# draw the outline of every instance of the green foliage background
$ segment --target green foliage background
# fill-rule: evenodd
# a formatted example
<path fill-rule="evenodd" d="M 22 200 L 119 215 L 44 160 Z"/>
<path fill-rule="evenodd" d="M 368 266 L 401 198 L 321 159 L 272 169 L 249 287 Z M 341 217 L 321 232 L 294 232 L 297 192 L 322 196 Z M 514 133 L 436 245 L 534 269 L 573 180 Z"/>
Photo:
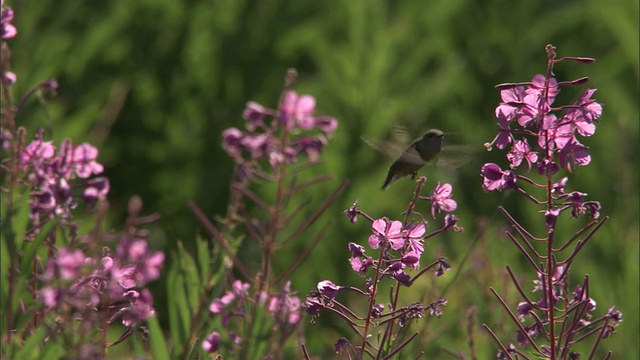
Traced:
<path fill-rule="evenodd" d="M 405 179 L 382 194 L 379 189 L 389 162 L 359 140 L 361 135 L 384 138 L 393 125 L 404 125 L 419 134 L 432 127 L 456 133 L 446 140 L 478 148 L 472 160 L 454 172 L 428 172 L 430 184 L 437 180 L 452 182 L 465 232 L 429 244 L 428 253 L 446 255 L 458 274 L 411 288 L 414 296 L 438 296 L 444 289 L 450 305 L 441 319 L 426 319 L 421 344 L 430 357 L 445 358 L 443 348 L 468 352 L 465 334 L 467 308 L 479 306 L 475 332 L 477 350 L 483 359 L 495 355 L 495 346 L 478 325 L 488 322 L 504 340 L 514 331 L 487 288 L 493 285 L 514 305 L 517 299 L 514 289 L 505 287 L 504 265 L 525 269 L 521 256 L 502 234 L 504 222 L 495 209 L 500 201 L 526 226 L 539 229 L 540 217 L 517 197 L 482 192 L 479 168 L 485 161 L 503 161 L 503 153 L 483 151 L 482 144 L 495 136 L 494 108 L 499 101 L 498 83 L 527 81 L 545 68 L 544 45 L 554 43 L 560 56 L 584 56 L 598 59 L 594 64 L 562 63 L 555 70 L 560 81 L 587 76 L 605 110 L 595 136 L 584 141 L 591 148 L 592 164 L 573 172 L 570 188 L 583 191 L 602 203 L 602 214 L 613 217 L 585 249 L 570 276 L 577 282 L 588 272 L 600 315 L 613 303 L 625 314 L 619 333 L 602 346 L 615 350 L 614 358 L 638 358 L 638 95 L 638 2 L 629 0 L 597 1 L 372 1 L 253 1 L 231 0 L 201 1 L 144 0 L 62 1 L 8 1 L 15 11 L 18 36 L 11 41 L 13 70 L 20 78 L 14 89 L 18 95 L 51 76 L 60 82 L 58 97 L 44 107 L 32 100 L 18 119 L 32 134 L 43 125 L 56 140 L 71 137 L 78 143 L 86 141 L 98 146 L 112 185 L 113 224 L 121 223 L 129 196 L 142 195 L 147 212 L 160 212 L 164 217 L 153 229 L 152 244 L 168 252 L 179 239 L 187 243 L 203 232 L 185 204 L 192 198 L 211 216 L 225 214 L 232 162 L 221 149 L 221 133 L 226 127 L 243 127 L 241 115 L 245 102 L 254 100 L 268 107 L 276 107 L 286 69 L 294 66 L 300 72 L 296 91 L 314 95 L 320 111 L 340 120 L 337 134 L 325 152 L 323 164 L 311 170 L 314 175 L 329 172 L 336 178 L 309 196 L 318 202 L 323 199 L 345 178 L 351 184 L 324 216 L 333 223 L 330 232 L 293 278 L 293 288 L 303 295 L 323 279 L 354 286 L 362 281 L 348 269 L 346 243 L 365 241 L 370 231 L 366 223 L 351 224 L 339 213 L 358 198 L 364 211 L 375 217 L 397 218 L 409 199 L 413 184 Z M 306 326 L 311 353 L 328 356 L 337 337 L 351 335 L 335 320 L 324 317 L 319 324 Z M 163 298 L 167 290 L 159 280 L 154 294 L 162 323 L 166 323 Z M 579 89 L 565 88 L 557 103 L 563 104 L 578 97 Z M 571 235 L 580 224 L 574 220 L 560 235 Z M 292 261 L 297 248 L 281 256 L 284 265 Z M 536 275 L 530 274 L 522 278 L 524 283 Z M 480 223 L 489 225 L 479 234 Z"/>

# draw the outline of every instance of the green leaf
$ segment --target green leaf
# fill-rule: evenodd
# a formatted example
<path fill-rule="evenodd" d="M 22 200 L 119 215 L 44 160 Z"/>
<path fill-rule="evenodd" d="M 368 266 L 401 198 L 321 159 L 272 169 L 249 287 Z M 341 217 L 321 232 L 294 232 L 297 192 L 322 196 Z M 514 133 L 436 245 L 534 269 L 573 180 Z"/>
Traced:
<path fill-rule="evenodd" d="M 38 347 L 44 342 L 44 338 L 46 334 L 46 327 L 38 327 L 27 339 L 21 349 L 16 352 L 14 359 L 17 360 L 30 360 L 39 357 L 33 355 L 41 353 Z"/>
<path fill-rule="evenodd" d="M 58 222 L 56 220 L 52 220 L 48 222 L 41 228 L 39 233 L 36 237 L 32 242 L 25 243 L 25 248 L 22 257 L 20 265 L 20 269 L 23 274 L 27 274 L 31 273 L 31 268 L 36 254 L 40 249 L 46 251 L 46 247 L 41 246 L 44 241 L 53 229 Z"/>
<path fill-rule="evenodd" d="M 189 312 L 184 292 L 182 289 L 184 281 L 179 271 L 179 265 L 174 261 L 167 274 L 167 304 L 169 320 L 169 327 L 174 346 L 173 350 L 173 354 L 181 354 L 184 346 L 187 340 L 188 331 L 190 327 Z M 178 257 L 174 252 L 174 258 Z"/>
<path fill-rule="evenodd" d="M 210 279 L 211 267 L 211 262 L 210 251 L 207 240 L 202 238 L 198 236 L 196 239 L 196 252 L 198 260 L 198 264 L 200 269 L 200 276 L 203 281 Z M 201 284 L 204 285 L 200 288 L 208 287 L 210 284 Z"/>
<path fill-rule="evenodd" d="M 158 360 L 169 360 L 169 350 L 166 342 L 164 336 L 162 329 L 158 321 L 157 317 L 152 317 L 148 319 L 147 323 L 149 331 L 150 350 L 152 355 L 152 358 Z"/>

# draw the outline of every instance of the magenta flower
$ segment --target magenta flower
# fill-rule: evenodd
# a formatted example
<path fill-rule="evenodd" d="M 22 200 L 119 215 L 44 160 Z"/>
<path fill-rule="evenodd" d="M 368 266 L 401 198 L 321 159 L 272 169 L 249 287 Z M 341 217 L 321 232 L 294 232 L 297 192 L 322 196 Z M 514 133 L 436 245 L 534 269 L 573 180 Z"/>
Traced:
<path fill-rule="evenodd" d="M 560 150 L 558 159 L 560 167 L 565 167 L 567 171 L 571 171 L 571 163 L 577 166 L 585 166 L 589 164 L 591 160 L 590 156 L 587 152 L 587 147 L 581 144 L 573 138 L 566 143 L 564 147 Z"/>
<path fill-rule="evenodd" d="M 12 38 L 16 36 L 18 30 L 10 23 L 13 19 L 14 13 L 12 9 L 4 6 L 4 0 L 3 2 L 0 17 L 0 35 L 2 39 Z"/>
<path fill-rule="evenodd" d="M 504 149 L 507 145 L 513 141 L 513 137 L 511 133 L 511 129 L 510 129 L 508 116 L 503 112 L 504 109 L 499 106 L 496 110 L 496 116 L 498 120 L 498 128 L 499 126 L 498 134 L 494 141 L 494 142 L 499 149 Z"/>
<path fill-rule="evenodd" d="M 399 221 L 393 221 L 389 222 L 385 217 L 374 221 L 372 227 L 373 235 L 370 236 L 368 240 L 369 246 L 373 249 L 375 249 L 388 242 L 393 250 L 400 250 L 404 245 L 404 237 L 402 233 L 402 223 Z"/>
<path fill-rule="evenodd" d="M 124 293 L 124 298 L 129 299 L 130 303 L 130 306 L 126 307 L 122 313 L 122 322 L 124 326 L 132 327 L 144 321 L 150 317 L 155 315 L 155 309 L 152 307 L 153 299 L 152 295 L 148 289 L 144 289 L 140 292 L 131 290 Z M 111 321 L 113 321 L 112 317 Z"/>
<path fill-rule="evenodd" d="M 312 115 L 315 109 L 315 99 L 311 96 L 307 95 L 299 96 L 293 91 L 289 91 L 285 93 L 280 109 L 281 113 L 281 121 L 285 124 L 282 124 L 290 130 L 293 126 L 294 122 L 303 129 L 311 129 L 315 124 L 315 119 Z"/>
<path fill-rule="evenodd" d="M 104 177 L 98 177 L 87 181 L 87 188 L 85 189 L 83 197 L 86 203 L 93 204 L 96 200 L 105 200 L 110 188 L 110 184 L 108 178 Z"/>
<path fill-rule="evenodd" d="M 72 162 L 75 166 L 75 172 L 78 177 L 83 178 L 87 178 L 94 174 L 98 174 L 102 173 L 103 169 L 102 165 L 95 161 L 98 155 L 98 150 L 94 147 L 89 144 L 84 143 L 80 145 L 74 149 Z"/>
<path fill-rule="evenodd" d="M 233 128 L 228 128 L 223 133 L 223 139 L 222 146 L 225 151 L 230 155 L 235 158 L 240 156 L 242 148 L 242 142 L 245 135 L 239 129 Z"/>
<path fill-rule="evenodd" d="M 221 335 L 216 331 L 214 331 L 211 333 L 203 340 L 202 347 L 206 352 L 212 353 L 217 351 L 222 341 Z"/>
<path fill-rule="evenodd" d="M 344 287 L 340 286 L 337 285 L 328 280 L 325 280 L 318 283 L 317 286 L 318 291 L 323 295 L 333 300 L 337 295 Z"/>
<path fill-rule="evenodd" d="M 320 118 L 316 118 L 315 124 L 319 129 L 327 134 L 332 134 L 337 129 L 338 123 L 336 119 L 335 118 L 327 117 L 318 117 Z"/>
<path fill-rule="evenodd" d="M 359 212 L 359 209 L 357 208 L 358 200 L 355 200 L 355 201 L 352 206 L 348 209 L 343 211 L 344 215 L 345 213 L 349 219 L 352 223 L 357 223 L 357 216 Z"/>
<path fill-rule="evenodd" d="M 290 289 L 291 282 L 287 280 L 280 293 L 270 298 L 267 305 L 267 309 L 273 316 L 276 322 L 283 324 L 285 323 L 290 324 L 296 324 L 301 319 L 301 315 L 299 309 L 301 305 L 301 301 L 297 296 L 293 296 Z"/>
<path fill-rule="evenodd" d="M 497 165 L 493 163 L 487 163 L 482 166 L 481 170 L 481 174 L 483 178 L 483 189 L 486 191 L 501 190 L 509 188 L 516 188 L 516 177 L 513 172 L 508 170 L 504 171 Z"/>
<path fill-rule="evenodd" d="M 511 167 L 513 168 L 517 167 L 521 164 L 522 160 L 526 160 L 529 171 L 531 168 L 531 163 L 536 163 L 538 158 L 537 152 L 532 152 L 526 138 L 521 140 L 517 140 L 513 145 L 510 151 L 506 156 L 511 163 Z"/>
<path fill-rule="evenodd" d="M 592 136 L 595 132 L 595 124 L 592 123 L 601 117 L 602 111 L 602 105 L 594 100 L 590 99 L 593 94 L 595 93 L 596 89 L 587 89 L 582 97 L 578 102 L 579 108 L 570 110 L 565 117 L 576 127 L 576 129 L 581 136 Z"/>
<path fill-rule="evenodd" d="M 423 236 L 425 232 L 425 225 L 422 223 L 417 223 L 416 225 L 410 226 L 406 229 L 406 238 L 408 242 L 410 249 L 417 254 L 419 258 L 424 251 Z"/>
<path fill-rule="evenodd" d="M 431 214 L 434 219 L 435 217 L 435 212 L 438 211 L 453 212 L 457 208 L 457 204 L 452 198 L 452 187 L 450 184 L 446 183 L 442 185 L 438 182 L 431 194 L 430 198 L 431 202 Z"/>
<path fill-rule="evenodd" d="M 253 102 L 248 102 L 244 111 L 243 112 L 243 118 L 249 121 L 252 126 L 264 126 L 263 118 L 268 115 L 275 116 L 274 110 L 268 109 L 257 103 Z"/>
<path fill-rule="evenodd" d="M 79 270 L 85 262 L 85 257 L 82 251 L 78 250 L 72 251 L 65 248 L 61 248 L 59 252 L 56 262 L 59 269 L 61 278 L 68 280 L 75 279 L 78 275 Z"/>
<path fill-rule="evenodd" d="M 42 162 L 53 158 L 55 154 L 55 148 L 51 141 L 47 142 L 43 142 L 41 138 L 40 138 L 33 141 L 25 148 L 21 154 L 20 159 L 21 159 L 20 163 L 22 168 L 25 169 L 31 164 L 33 164 L 38 167 L 38 165 Z"/>
<path fill-rule="evenodd" d="M 327 141 L 322 137 L 309 137 L 301 137 L 293 141 L 294 146 L 296 154 L 306 154 L 310 162 L 314 163 L 319 161 L 322 148 L 326 145 Z"/>

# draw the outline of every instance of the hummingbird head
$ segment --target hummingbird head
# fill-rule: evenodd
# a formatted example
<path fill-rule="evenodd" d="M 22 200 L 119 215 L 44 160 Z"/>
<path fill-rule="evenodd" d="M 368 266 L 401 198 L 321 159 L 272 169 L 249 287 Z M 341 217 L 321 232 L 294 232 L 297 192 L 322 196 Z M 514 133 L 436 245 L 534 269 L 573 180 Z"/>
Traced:
<path fill-rule="evenodd" d="M 429 130 L 424 134 L 422 138 L 426 140 L 427 139 L 431 139 L 440 138 L 444 136 L 446 134 L 442 131 L 437 129 L 433 129 Z"/>
<path fill-rule="evenodd" d="M 434 158 L 440 152 L 442 148 L 443 140 L 445 134 L 443 131 L 436 129 L 431 129 L 424 134 L 421 139 L 415 142 L 415 148 L 424 162 L 427 162 Z"/>

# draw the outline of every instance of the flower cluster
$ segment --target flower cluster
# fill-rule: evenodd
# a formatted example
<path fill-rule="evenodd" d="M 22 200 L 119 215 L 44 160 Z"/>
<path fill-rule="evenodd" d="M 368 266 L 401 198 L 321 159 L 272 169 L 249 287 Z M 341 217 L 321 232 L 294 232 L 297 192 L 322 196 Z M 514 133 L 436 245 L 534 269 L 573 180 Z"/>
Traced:
<path fill-rule="evenodd" d="M 274 169 L 281 164 L 286 163 L 292 164 L 297 162 L 297 157 L 303 154 L 308 156 L 310 162 L 318 162 L 320 152 L 337 128 L 337 121 L 329 117 L 314 117 L 315 100 L 312 96 L 306 95 L 298 96 L 295 91 L 290 90 L 284 92 L 279 111 L 266 108 L 254 102 L 249 102 L 242 116 L 248 121 L 247 130 L 244 132 L 236 128 L 229 128 L 223 132 L 223 147 L 228 154 L 233 157 L 236 163 L 241 164 L 245 162 L 244 158 L 245 154 L 252 160 L 262 159 L 266 158 Z M 302 130 L 310 130 L 315 128 L 321 130 L 324 134 L 294 137 L 284 143 L 278 135 L 278 131 L 285 131 L 292 136 L 299 134 Z M 270 123 L 266 118 L 271 118 Z"/>
<path fill-rule="evenodd" d="M 20 155 L 20 167 L 32 190 L 32 196 L 30 216 L 35 223 L 39 224 L 53 218 L 67 219 L 71 217 L 71 212 L 77 205 L 72 188 L 84 188 L 80 196 L 86 204 L 93 205 L 96 201 L 105 199 L 109 189 L 109 181 L 106 177 L 88 178 L 103 172 L 103 166 L 97 162 L 98 150 L 89 144 L 74 145 L 70 140 L 64 140 L 57 150 L 52 141 L 43 141 L 43 131 L 41 130 L 36 136 L 35 140 L 28 144 Z"/>
<path fill-rule="evenodd" d="M 457 203 L 452 198 L 452 185 L 437 183 L 430 196 L 421 196 L 420 192 L 426 180 L 423 176 L 418 181 L 414 196 L 407 209 L 404 222 L 384 218 L 375 219 L 360 210 L 357 201 L 343 213 L 355 224 L 360 216 L 371 222 L 371 234 L 367 240 L 368 249 L 378 251 L 378 258 L 367 255 L 365 246 L 352 242 L 348 242 L 349 261 L 353 270 L 364 276 L 373 268 L 374 275 L 365 279 L 363 290 L 355 287 L 337 285 L 329 280 L 320 281 L 315 290 L 309 293 L 302 307 L 312 316 L 316 316 L 323 310 L 332 312 L 345 319 L 353 329 L 364 329 L 365 333 L 357 333 L 364 339 L 368 338 L 366 332 L 373 319 L 377 319 L 375 325 L 389 327 L 386 333 L 391 334 L 394 324 L 403 327 L 408 320 L 422 318 L 426 312 L 433 316 L 440 316 L 448 300 L 440 298 L 427 305 L 416 302 L 407 307 L 397 307 L 397 295 L 401 286 L 410 287 L 417 278 L 432 269 L 436 276 L 441 276 L 451 267 L 444 258 L 439 258 L 421 269 L 420 261 L 425 249 L 425 241 L 438 234 L 448 230 L 463 231 L 457 226 L 458 218 L 452 213 L 457 207 Z M 335 298 L 343 291 L 351 291 L 369 298 L 370 307 L 366 317 L 360 317 Z M 417 200 L 427 201 L 431 202 L 431 215 L 435 220 L 437 212 L 446 212 L 442 227 L 426 235 L 428 223 L 421 214 L 414 210 Z M 395 284 L 395 300 L 388 304 L 376 303 L 376 296 L 381 280 L 390 278 Z M 356 349 L 343 337 L 336 344 L 336 349 Z M 412 278 L 407 269 L 418 271 Z M 367 345 L 363 339 L 363 346 L 354 353 L 359 353 Z M 408 220 L 413 215 L 417 220 Z"/>
<path fill-rule="evenodd" d="M 485 164 L 480 171 L 483 177 L 483 188 L 488 191 L 518 188 L 517 181 L 520 177 L 513 172 L 524 163 L 530 171 L 533 165 L 541 175 L 554 176 L 562 167 L 571 172 L 573 166 L 584 166 L 589 164 L 591 160 L 587 147 L 579 143 L 578 136 L 587 137 L 595 134 L 595 124 L 602 114 L 602 106 L 591 98 L 596 89 L 587 89 L 581 98 L 574 104 L 557 108 L 551 107 L 559 90 L 559 86 L 581 84 L 586 80 L 582 79 L 571 82 L 558 83 L 556 79 L 538 74 L 529 83 L 500 85 L 502 102 L 495 110 L 495 115 L 498 120 L 499 133 L 491 144 L 486 145 L 489 150 L 494 143 L 498 149 L 504 149 L 511 145 L 506 157 L 510 164 L 510 170 L 502 170 L 497 164 L 491 163 Z M 538 151 L 533 151 L 526 136 L 531 137 L 538 147 Z M 557 116 L 555 112 L 564 111 L 563 116 Z"/>
<path fill-rule="evenodd" d="M 543 222 L 547 230 L 546 237 L 535 237 L 504 209 L 500 209 L 516 232 L 506 233 L 538 275 L 533 293 L 539 295 L 538 300 L 529 298 L 508 266 L 507 271 L 524 300 L 518 303 L 515 314 L 492 288 L 494 295 L 499 299 L 518 327 L 516 338 L 520 346 L 530 345 L 541 356 L 552 359 L 579 358 L 579 354 L 570 350 L 572 345 L 598 332 L 600 340 L 614 333 L 622 314 L 610 308 L 606 315 L 596 320 L 592 320 L 596 302 L 589 297 L 589 277 L 585 276 L 584 281 L 571 293 L 567 274 L 578 253 L 608 218 L 599 219 L 601 207 L 598 201 L 585 200 L 587 193 L 566 190 L 569 178 L 560 173 L 571 173 L 575 168 L 588 165 L 592 160 L 587 147 L 580 143 L 579 137 L 594 136 L 597 122 L 602 114 L 602 106 L 592 98 L 596 89 L 587 89 L 574 104 L 552 107 L 561 86 L 584 84 L 589 79 L 583 78 L 572 81 L 560 82 L 552 76 L 554 65 L 563 61 L 592 62 L 592 59 L 572 57 L 557 59 L 554 47 L 549 44 L 546 48 L 548 59 L 546 75 L 535 75 L 530 82 L 498 85 L 502 101 L 495 109 L 495 115 L 498 120 L 498 134 L 491 143 L 485 145 L 489 151 L 494 144 L 500 150 L 508 150 L 506 157 L 510 169 L 504 170 L 494 163 L 484 164 L 481 169 L 484 191 L 511 189 L 542 208 Z M 572 219 L 585 215 L 593 220 L 563 243 L 557 231 L 558 220 L 565 211 Z M 517 348 L 510 343 L 507 347 L 494 337 L 502 349 L 497 358 L 509 358 L 508 354 L 519 354 Z M 542 181 L 516 173 L 525 163 L 527 173 L 535 168 Z M 540 200 L 536 195 L 536 191 L 544 194 Z M 538 337 L 542 337 L 548 342 L 543 345 Z M 542 249 L 537 249 L 536 244 L 545 244 Z M 561 253 L 566 249 L 570 249 L 569 255 Z M 564 329 L 561 334 L 556 332 L 558 328 Z M 597 347 L 593 346 L 590 358 Z"/>
<path fill-rule="evenodd" d="M 215 316 L 219 315 L 221 319 L 220 323 L 225 329 L 228 328 L 232 318 L 235 317 L 243 318 L 249 315 L 245 312 L 252 306 L 266 307 L 266 311 L 271 314 L 275 323 L 284 326 L 297 324 L 301 318 L 300 309 L 301 304 L 300 299 L 291 292 L 290 287 L 290 281 L 286 282 L 279 293 L 270 295 L 263 291 L 259 292 L 254 296 L 249 295 L 251 284 L 236 280 L 228 291 L 222 296 L 213 300 L 209 306 L 210 312 Z M 202 344 L 202 348 L 208 352 L 214 352 L 218 351 L 223 340 L 222 335 L 217 331 L 212 331 L 205 339 Z M 235 350 L 234 346 L 239 346 L 242 342 L 242 338 L 232 331 L 227 331 L 228 341 L 230 345 L 228 351 L 232 354 Z M 231 305 L 235 303 L 235 307 Z"/>
<path fill-rule="evenodd" d="M 162 252 L 149 250 L 147 241 L 141 238 L 134 238 L 124 233 L 116 247 L 115 254 L 105 246 L 100 256 L 89 256 L 81 249 L 59 248 L 56 255 L 49 258 L 44 272 L 39 278 L 44 285 L 38 292 L 38 298 L 43 307 L 43 313 L 55 315 L 56 319 L 81 320 L 86 328 L 96 327 L 104 323 L 110 324 L 119 320 L 128 328 L 120 341 L 142 328 L 141 324 L 147 319 L 155 314 L 152 295 L 145 287 L 148 283 L 158 278 L 164 263 L 164 256 Z M 67 330 L 61 327 L 60 334 Z"/>

